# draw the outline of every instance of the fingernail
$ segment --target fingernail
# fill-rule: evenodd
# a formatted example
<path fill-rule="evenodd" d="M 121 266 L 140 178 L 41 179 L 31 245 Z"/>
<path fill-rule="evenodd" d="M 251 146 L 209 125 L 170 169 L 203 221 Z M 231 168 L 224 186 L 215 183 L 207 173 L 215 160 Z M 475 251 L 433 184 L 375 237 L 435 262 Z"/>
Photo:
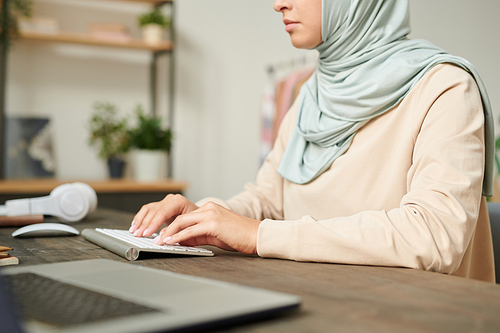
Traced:
<path fill-rule="evenodd" d="M 161 235 L 167 230 L 164 229 L 160 231 L 160 235 Z"/>
<path fill-rule="evenodd" d="M 154 244 L 158 244 L 160 237 L 161 236 L 158 236 L 153 240 Z"/>
<path fill-rule="evenodd" d="M 173 237 L 169 236 L 167 237 L 162 241 L 165 243 L 166 243 L 172 239 L 172 238 Z"/>
<path fill-rule="evenodd" d="M 147 232 L 148 234 L 148 229 L 146 229 L 143 233 L 142 235 L 143 237 L 146 236 Z"/>
<path fill-rule="evenodd" d="M 131 226 L 128 231 L 131 233 L 133 233 L 134 229 L 134 226 Z"/>
<path fill-rule="evenodd" d="M 131 223 L 131 225 L 134 225 L 135 222 L 135 218 Z"/>
<path fill-rule="evenodd" d="M 139 236 L 140 232 L 139 234 L 139 230 L 137 230 L 134 232 L 134 236 Z"/>

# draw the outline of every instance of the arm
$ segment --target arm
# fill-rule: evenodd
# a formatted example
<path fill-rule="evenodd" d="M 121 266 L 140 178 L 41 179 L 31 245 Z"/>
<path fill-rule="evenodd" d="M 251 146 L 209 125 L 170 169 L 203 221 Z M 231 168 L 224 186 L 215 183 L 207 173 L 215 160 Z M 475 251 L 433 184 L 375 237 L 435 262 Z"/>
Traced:
<path fill-rule="evenodd" d="M 433 81 L 426 82 L 421 89 L 434 89 L 440 93 L 431 102 L 415 142 L 412 167 L 408 171 L 408 193 L 402 198 L 398 208 L 387 211 L 362 211 L 355 215 L 315 221 L 311 216 L 303 216 L 300 220 L 292 221 L 264 220 L 259 227 L 257 247 L 259 256 L 284 258 L 293 260 L 410 267 L 442 272 L 451 273 L 458 268 L 474 231 L 479 212 L 484 164 L 484 149 L 483 114 L 477 86 L 471 77 L 461 74 L 456 81 L 436 90 Z M 416 98 L 415 107 L 423 107 L 424 102 Z"/>
<path fill-rule="evenodd" d="M 279 132 L 279 137 L 276 141 L 272 151 L 267 157 L 257 175 L 257 180 L 255 184 L 247 184 L 243 192 L 226 201 L 215 198 L 207 198 L 199 201 L 195 204 L 180 195 L 168 195 L 161 201 L 144 205 L 134 218 L 129 231 L 138 237 L 152 235 L 163 224 L 169 225 L 176 219 L 181 220 L 181 216 L 196 211 L 200 208 L 205 214 L 191 214 L 209 220 L 220 213 L 227 217 L 224 221 L 240 219 L 245 222 L 242 226 L 249 226 L 249 232 L 254 233 L 255 239 L 251 246 L 245 245 L 240 248 L 240 243 L 246 243 L 248 239 L 242 236 L 241 241 L 235 242 L 229 241 L 232 246 L 220 242 L 214 238 L 206 237 L 192 241 L 189 245 L 212 244 L 227 249 L 242 250 L 246 253 L 255 253 L 256 238 L 258 223 L 266 218 L 283 219 L 283 206 L 282 202 L 283 180 L 276 172 L 281 157 L 286 146 L 286 142 L 294 126 L 296 106 L 295 104 L 282 122 Z M 162 239 L 157 239 L 157 243 L 166 242 Z M 179 237 L 174 242 L 182 241 Z M 228 226 L 229 230 L 234 226 Z M 176 232 L 182 229 L 175 229 Z M 191 222 L 186 222 L 188 226 Z M 172 227 L 169 232 L 173 232 Z"/>

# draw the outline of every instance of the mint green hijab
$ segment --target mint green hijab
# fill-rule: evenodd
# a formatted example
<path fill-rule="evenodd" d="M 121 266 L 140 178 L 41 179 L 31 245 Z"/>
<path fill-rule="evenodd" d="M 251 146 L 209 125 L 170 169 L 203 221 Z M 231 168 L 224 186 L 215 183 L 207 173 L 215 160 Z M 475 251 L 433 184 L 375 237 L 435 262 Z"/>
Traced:
<path fill-rule="evenodd" d="M 297 123 L 293 131 L 278 169 L 279 174 L 293 183 L 304 184 L 312 181 L 328 168 L 340 156 L 348 149 L 357 131 L 371 119 L 384 113 L 397 105 L 430 69 L 441 63 L 450 63 L 462 68 L 474 77 L 481 93 L 485 117 L 486 161 L 485 174 L 483 182 L 483 195 L 491 197 L 493 190 L 494 135 L 492 112 L 485 86 L 474 67 L 465 59 L 448 54 L 427 41 L 406 39 L 410 32 L 408 0 L 323 0 L 322 23 L 322 35 L 323 43 L 316 47 L 319 52 L 319 63 L 315 72 L 302 88 L 299 95 L 299 110 L 297 116 Z"/>

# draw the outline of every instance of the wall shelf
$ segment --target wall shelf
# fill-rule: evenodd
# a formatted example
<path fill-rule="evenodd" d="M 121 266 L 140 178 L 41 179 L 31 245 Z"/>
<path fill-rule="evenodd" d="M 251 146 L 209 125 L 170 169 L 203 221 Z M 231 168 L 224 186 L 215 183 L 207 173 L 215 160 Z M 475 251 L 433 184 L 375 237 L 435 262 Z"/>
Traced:
<path fill-rule="evenodd" d="M 137 213 L 144 204 L 162 200 L 169 193 L 175 193 L 182 194 L 188 186 L 187 182 L 168 179 L 161 180 L 153 182 L 140 182 L 129 179 L 120 179 L 118 180 L 105 180 L 83 181 L 95 189 L 98 199 L 98 206 L 108 208 L 135 213 Z M 54 179 L 25 179 L 23 180 L 0 180 L 0 203 L 4 203 L 6 200 L 37 197 L 47 195 L 56 187 L 63 184 L 73 182 Z"/>
<path fill-rule="evenodd" d="M 131 2 L 148 3 L 157 6 L 162 5 L 169 2 L 173 2 L 175 0 L 113 0 L 116 1 L 127 1 Z"/>
<path fill-rule="evenodd" d="M 32 41 L 79 44 L 87 45 L 112 47 L 147 50 L 155 52 L 172 51 L 174 47 L 173 42 L 169 41 L 163 41 L 157 44 L 147 44 L 142 39 L 132 38 L 122 41 L 118 40 L 102 39 L 91 36 L 93 35 L 67 32 L 62 32 L 54 34 L 49 34 L 30 32 L 21 32 L 20 35 L 23 40 Z"/>
<path fill-rule="evenodd" d="M 175 4 L 174 0 L 111 0 L 117 2 L 128 2 L 143 3 L 155 7 L 166 5 L 171 8 L 171 23 L 170 32 L 171 40 L 166 40 L 156 44 L 149 44 L 138 38 L 126 38 L 122 40 L 116 40 L 99 38 L 87 33 L 61 32 L 51 34 L 35 32 L 20 32 L 20 40 L 27 43 L 59 43 L 106 47 L 140 50 L 144 50 L 152 53 L 152 59 L 149 67 L 150 77 L 150 89 L 151 110 L 154 115 L 158 115 L 157 106 L 157 83 L 158 61 L 161 55 L 168 55 L 168 88 L 165 92 L 168 96 L 168 122 L 171 127 L 174 122 L 173 120 L 174 72 L 175 66 L 174 51 L 175 36 L 174 25 Z M 2 46 L 2 50 L 0 65 L 0 179 L 5 177 L 5 170 L 4 166 L 5 156 L 5 118 L 5 76 L 7 65 L 7 48 Z M 168 177 L 172 177 L 172 159 L 169 158 Z M 2 3 L 7 6 L 7 0 Z M 181 190 L 177 190 L 173 192 L 181 192 Z M 76 11 L 75 15 L 79 15 Z"/>
<path fill-rule="evenodd" d="M 83 181 L 88 184 L 98 193 L 127 193 L 156 192 L 165 193 L 176 192 L 174 193 L 183 192 L 188 186 L 187 182 L 168 179 L 151 182 L 140 182 L 130 179 L 120 179 L 116 180 L 105 180 Z M 74 182 L 69 180 L 47 179 L 14 179 L 10 180 L 0 180 L 0 195 L 27 194 L 35 194 L 44 195 L 49 193 L 56 187 L 63 184 Z"/>

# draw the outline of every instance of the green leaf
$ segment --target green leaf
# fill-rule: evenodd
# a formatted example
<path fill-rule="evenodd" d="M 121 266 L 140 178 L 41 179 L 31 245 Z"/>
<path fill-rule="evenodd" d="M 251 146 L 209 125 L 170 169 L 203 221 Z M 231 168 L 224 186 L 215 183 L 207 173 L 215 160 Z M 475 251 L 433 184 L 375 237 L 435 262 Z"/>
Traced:
<path fill-rule="evenodd" d="M 138 121 L 138 126 L 130 131 L 131 145 L 138 149 L 159 150 L 163 150 L 168 153 L 171 149 L 173 137 L 172 131 L 168 128 L 164 130 L 161 126 L 161 118 L 156 117 L 144 114 L 142 107 L 138 106 L 136 110 L 136 113 Z"/>
<path fill-rule="evenodd" d="M 94 104 L 94 111 L 89 122 L 90 132 L 89 144 L 92 146 L 97 146 L 99 150 L 99 156 L 104 159 L 115 158 L 121 157 L 129 151 L 131 147 L 131 143 L 127 121 L 126 119 L 119 119 L 117 115 L 117 108 L 112 104 L 104 102 L 98 102 Z"/>

